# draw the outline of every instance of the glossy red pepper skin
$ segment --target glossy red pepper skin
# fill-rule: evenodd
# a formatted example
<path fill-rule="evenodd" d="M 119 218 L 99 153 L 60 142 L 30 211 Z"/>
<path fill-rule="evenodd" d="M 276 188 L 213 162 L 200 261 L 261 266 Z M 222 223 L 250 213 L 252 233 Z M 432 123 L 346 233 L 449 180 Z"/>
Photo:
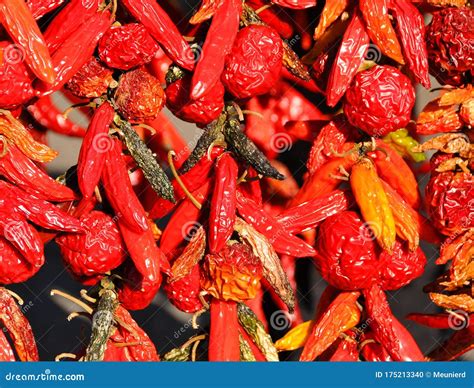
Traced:
<path fill-rule="evenodd" d="M 207 95 L 219 81 L 223 70 L 226 56 L 231 52 L 232 46 L 239 30 L 239 22 L 242 3 L 240 0 L 224 0 L 213 16 L 201 53 L 192 78 L 191 87 L 191 99 L 197 100 Z"/>
<path fill-rule="evenodd" d="M 267 24 L 276 30 L 280 35 L 284 39 L 289 39 L 295 34 L 295 30 L 294 21 L 292 18 L 292 16 L 285 12 L 281 12 L 281 10 L 276 7 L 263 8 L 267 3 L 263 0 L 250 0 L 245 3 L 255 10 L 260 10 L 259 15 L 263 22 Z"/>
<path fill-rule="evenodd" d="M 365 361 L 374 362 L 389 362 L 393 360 L 385 348 L 381 344 L 377 342 L 373 333 L 369 331 L 363 334 L 360 339 L 361 345 L 361 349 L 360 351 L 361 355 Z"/>
<path fill-rule="evenodd" d="M 151 35 L 162 47 L 170 58 L 180 66 L 188 70 L 192 70 L 194 66 L 194 55 L 188 44 L 181 35 L 179 31 L 165 11 L 153 0 L 123 0 L 122 3 L 125 7 L 136 20 L 143 24 Z"/>
<path fill-rule="evenodd" d="M 236 194 L 237 204 L 237 210 L 244 220 L 251 224 L 254 228 L 265 236 L 273 246 L 277 252 L 297 257 L 314 256 L 315 250 L 301 239 L 287 232 L 281 224 L 273 217 L 265 212 L 265 210 L 250 198 L 246 197 L 238 190 Z"/>
<path fill-rule="evenodd" d="M 165 284 L 164 290 L 170 302 L 178 309 L 187 313 L 194 313 L 202 309 L 203 305 L 199 296 L 201 291 L 200 276 L 201 271 L 199 265 L 195 265 L 189 274 L 178 280 L 174 281 L 170 281 Z"/>
<path fill-rule="evenodd" d="M 226 57 L 224 70 L 222 74 L 222 81 L 227 91 L 235 97 L 240 99 L 268 93 L 279 78 L 282 67 L 283 49 L 281 38 L 273 28 L 261 25 L 251 25 L 239 30 L 230 54 Z M 248 61 L 248 56 L 252 56 L 252 61 Z"/>
<path fill-rule="evenodd" d="M 99 58 L 110 67 L 122 70 L 127 70 L 150 62 L 159 49 L 159 47 L 148 32 L 144 26 L 138 23 L 131 23 L 119 26 L 112 26 L 103 36 L 99 42 L 98 48 Z"/>
<path fill-rule="evenodd" d="M 345 94 L 344 113 L 351 124 L 361 129 L 372 136 L 383 136 L 394 130 L 405 127 L 411 119 L 411 112 L 415 102 L 415 91 L 409 79 L 397 69 L 393 67 L 376 65 L 370 69 L 360 72 L 355 76 L 354 81 Z"/>
<path fill-rule="evenodd" d="M 49 52 L 42 34 L 26 4 L 23 0 L 3 0 L 0 4 L 0 21 L 10 36 L 24 52 L 24 59 L 28 66 L 38 78 L 47 83 L 52 83 L 55 79 L 55 74 Z"/>
<path fill-rule="evenodd" d="M 389 145 L 381 141 L 376 141 L 377 147 L 382 150 L 368 153 L 371 157 L 376 167 L 378 176 L 389 184 L 409 205 L 415 209 L 419 208 L 421 203 L 421 199 L 416 178 L 410 167 L 400 155 Z"/>
<path fill-rule="evenodd" d="M 156 295 L 161 285 L 161 278 L 156 281 L 152 281 L 140 274 L 133 265 L 126 265 L 123 274 L 121 275 L 124 279 L 121 286 L 118 291 L 118 298 L 123 307 L 128 310 L 140 310 L 148 307 Z"/>
<path fill-rule="evenodd" d="M 67 35 L 54 52 L 52 56 L 53 65 L 56 76 L 54 83 L 50 84 L 37 84 L 36 87 L 40 96 L 50 94 L 62 88 L 93 55 L 97 42 L 109 27 L 111 23 L 110 14 L 107 10 L 102 12 L 96 12 L 88 16 L 87 23 L 79 26 L 74 22 L 76 28 Z"/>
<path fill-rule="evenodd" d="M 215 169 L 214 189 L 210 206 L 209 223 L 209 228 L 208 241 L 210 253 L 217 253 L 222 249 L 229 239 L 233 232 L 236 212 L 236 194 L 238 174 L 238 165 L 230 153 L 224 153 L 217 161 Z"/>
<path fill-rule="evenodd" d="M 192 80 L 191 75 L 187 74 L 182 78 L 168 85 L 165 91 L 166 95 L 166 107 L 177 117 L 185 121 L 195 123 L 200 126 L 206 125 L 217 119 L 221 113 L 224 107 L 224 96 L 225 90 L 220 80 L 217 80 L 213 87 L 202 97 L 195 99 L 190 99 L 191 84 Z"/>
<path fill-rule="evenodd" d="M 87 132 L 82 143 L 78 159 L 77 172 L 77 176 L 79 188 L 84 198 L 87 199 L 93 195 L 95 188 L 99 183 L 108 149 L 114 146 L 113 140 L 108 136 L 109 128 L 113 121 L 115 114 L 113 107 L 107 102 L 103 102 L 95 111 L 90 122 Z"/>
<path fill-rule="evenodd" d="M 102 275 L 118 267 L 125 260 L 124 246 L 117 226 L 111 216 L 99 211 L 94 210 L 81 216 L 80 220 L 87 229 L 86 233 L 72 233 L 59 236 L 55 239 L 60 248 L 63 259 L 67 265 L 67 268 L 75 275 L 79 277 L 86 276 Z"/>
<path fill-rule="evenodd" d="M 453 325 L 452 321 L 452 317 L 448 313 L 434 314 L 429 314 L 411 313 L 406 318 L 419 324 L 425 326 L 432 328 L 441 329 L 451 329 Z"/>
<path fill-rule="evenodd" d="M 370 39 L 365 29 L 366 28 L 357 10 L 353 15 L 351 21 L 344 34 L 341 44 L 330 73 L 326 91 L 327 104 L 330 106 L 335 106 L 343 96 L 364 60 L 369 47 Z"/>
<path fill-rule="evenodd" d="M 83 137 L 86 132 L 85 128 L 64 117 L 63 113 L 57 108 L 50 95 L 41 98 L 26 108 L 28 112 L 38 124 L 47 129 L 64 135 L 76 137 Z"/>
<path fill-rule="evenodd" d="M 26 3 L 32 15 L 36 19 L 38 19 L 62 5 L 64 2 L 64 0 L 27 0 Z"/>
<path fill-rule="evenodd" d="M 1 331 L 0 334 L 0 361 L 3 362 L 9 362 L 16 361 L 13 351 L 3 331 Z"/>
<path fill-rule="evenodd" d="M 344 290 L 356 290 L 368 287 L 378 279 L 378 262 L 376 254 L 376 246 L 368 228 L 357 213 L 350 211 L 346 211 L 327 219 L 320 225 L 316 249 L 318 253 L 316 259 L 316 264 L 323 278 L 332 286 Z"/>
<path fill-rule="evenodd" d="M 10 109 L 15 108 L 31 99 L 34 95 L 34 90 L 32 85 L 34 76 L 24 64 L 21 57 L 22 53 L 15 44 L 10 41 L 1 41 L 0 48 L 3 54 L 0 64 L 0 107 L 3 109 Z M 14 89 L 10 86 L 14 84 Z"/>
<path fill-rule="evenodd" d="M 120 141 L 116 139 L 111 139 L 111 143 L 105 157 L 105 161 L 102 173 L 102 183 L 106 196 L 115 212 L 120 218 L 121 224 L 125 224 L 131 229 L 137 232 L 144 231 L 149 229 L 145 213 L 133 189 L 129 176 L 127 166 L 122 156 L 122 147 Z"/>
<path fill-rule="evenodd" d="M 402 0 L 389 0 L 388 7 L 394 11 L 397 26 L 397 30 L 408 66 L 416 81 L 421 83 L 426 88 L 430 88 L 431 84 L 429 77 L 428 56 L 425 38 L 425 28 L 423 15 L 411 2 Z"/>
<path fill-rule="evenodd" d="M 226 302 L 213 298 L 210 309 L 211 318 L 209 339 L 208 358 L 209 361 L 240 361 L 239 332 L 239 325 L 237 315 L 237 304 L 233 301 Z"/>
<path fill-rule="evenodd" d="M 59 183 L 52 178 L 41 168 L 22 153 L 18 149 L 14 144 L 9 144 L 7 153 L 0 159 L 0 174 L 11 182 L 18 186 L 28 193 L 34 194 L 40 198 L 51 201 L 55 201 L 62 202 L 76 199 L 76 194 L 68 187 Z"/>
<path fill-rule="evenodd" d="M 0 283 L 4 284 L 21 283 L 31 278 L 38 272 L 41 267 L 30 264 L 12 245 L 7 239 L 0 237 L 0 257 L 1 261 L 0 270 Z"/>
<path fill-rule="evenodd" d="M 366 299 L 365 305 L 367 310 L 368 315 L 371 320 L 370 325 L 378 342 L 387 350 L 394 361 L 424 361 L 424 357 L 410 333 L 407 330 L 393 315 L 386 299 L 385 294 L 379 286 L 374 285 L 363 292 Z"/>
<path fill-rule="evenodd" d="M 90 22 L 90 18 L 96 13 L 101 2 L 100 0 L 81 0 L 79 1 L 71 1 L 60 11 L 49 25 L 44 34 L 48 47 L 51 53 L 54 53 L 64 42 L 68 40 L 71 35 L 85 23 Z"/>
<path fill-rule="evenodd" d="M 0 291 L 0 320 L 5 327 L 13 341 L 16 353 L 21 361 L 39 361 L 39 357 L 35 339 L 31 326 L 18 305 L 16 300 L 12 296 L 6 289 L 2 288 Z"/>
<path fill-rule="evenodd" d="M 288 208 L 277 217 L 278 222 L 290 233 L 295 234 L 314 228 L 327 218 L 334 215 L 349 209 L 350 206 L 354 203 L 354 199 L 350 192 L 346 190 L 336 190 L 327 194 L 305 202 L 297 206 Z"/>

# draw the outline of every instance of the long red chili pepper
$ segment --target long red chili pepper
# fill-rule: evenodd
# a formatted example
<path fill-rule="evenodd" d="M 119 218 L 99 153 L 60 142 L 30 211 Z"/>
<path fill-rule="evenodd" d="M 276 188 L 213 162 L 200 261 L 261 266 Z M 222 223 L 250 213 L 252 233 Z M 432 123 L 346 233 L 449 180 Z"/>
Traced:
<path fill-rule="evenodd" d="M 90 198 L 93 194 L 95 188 L 99 182 L 105 160 L 107 149 L 113 146 L 113 141 L 108 135 L 109 127 L 113 120 L 115 113 L 114 109 L 108 102 L 104 102 L 94 113 L 86 134 L 83 140 L 78 158 L 77 175 L 79 188 L 85 199 Z"/>
<path fill-rule="evenodd" d="M 220 251 L 226 243 L 232 234 L 235 220 L 236 202 L 235 196 L 238 176 L 238 166 L 230 153 L 224 153 L 218 160 L 216 164 L 216 170 L 214 184 L 214 190 L 210 207 L 209 222 L 209 233 L 208 237 L 210 253 L 216 253 Z"/>
<path fill-rule="evenodd" d="M 144 210 L 133 189 L 129 176 L 127 166 L 122 156 L 122 149 L 120 141 L 116 139 L 112 139 L 108 152 L 106 154 L 104 166 L 102 173 L 102 182 L 107 198 L 115 212 L 120 218 L 121 222 L 136 232 L 145 231 L 149 229 Z"/>
<path fill-rule="evenodd" d="M 23 215 L 11 211 L 12 205 L 9 201 L 4 199 L 2 202 L 2 206 L 0 209 L 0 232 L 15 247 L 30 264 L 36 267 L 42 266 L 44 262 L 44 252 L 42 240 L 35 228 L 31 226 Z"/>
<path fill-rule="evenodd" d="M 397 29 L 408 65 L 416 80 L 422 84 L 426 88 L 430 88 L 431 84 L 429 79 L 428 56 L 425 39 L 425 28 L 423 15 L 420 12 L 410 1 L 400 0 L 389 0 L 389 8 L 393 9 L 395 14 Z"/>
<path fill-rule="evenodd" d="M 240 0 L 224 0 L 222 5 L 218 8 L 214 15 L 203 46 L 201 54 L 193 75 L 191 89 L 191 98 L 198 99 L 206 95 L 209 91 L 219 80 L 224 67 L 225 58 L 230 52 L 239 28 L 239 22 L 242 3 Z"/>
<path fill-rule="evenodd" d="M 345 156 L 332 159 L 323 165 L 313 174 L 309 176 L 297 194 L 290 203 L 289 206 L 296 206 L 307 201 L 329 193 L 337 188 L 341 183 L 342 169 L 348 172 L 358 159 L 358 155 L 357 152 L 351 152 Z"/>
<path fill-rule="evenodd" d="M 0 288 L 0 320 L 9 332 L 12 337 L 17 355 L 21 361 L 38 361 L 39 359 L 38 352 L 32 329 L 29 323 L 18 306 L 15 300 L 4 288 Z"/>
<path fill-rule="evenodd" d="M 155 0 L 122 0 L 122 3 L 133 16 L 141 23 L 142 23 L 155 40 L 161 45 L 169 57 L 180 66 L 188 70 L 192 70 L 194 66 L 194 54 L 187 43 L 182 36 L 177 28 L 168 15 L 159 5 Z"/>
<path fill-rule="evenodd" d="M 86 132 L 85 128 L 76 124 L 67 118 L 65 118 L 62 112 L 57 107 L 49 94 L 39 99 L 33 104 L 29 105 L 27 108 L 28 113 L 32 116 L 35 121 L 45 128 L 61 134 L 77 137 L 83 137 Z"/>
<path fill-rule="evenodd" d="M 307 8 L 316 6 L 316 1 L 314 0 L 272 0 L 272 3 L 285 7 L 298 10 L 305 9 Z"/>
<path fill-rule="evenodd" d="M 224 301 L 213 298 L 210 309 L 210 320 L 211 324 L 210 329 L 209 340 L 208 357 L 209 361 L 240 361 L 239 330 L 239 324 L 237 316 L 237 304 L 233 301 Z"/>
<path fill-rule="evenodd" d="M 313 199 L 296 206 L 288 208 L 277 217 L 278 222 L 290 233 L 295 234 L 303 232 L 316 226 L 325 219 L 340 212 L 348 209 L 354 202 L 354 198 L 348 190 L 335 190 L 327 194 Z"/>
<path fill-rule="evenodd" d="M 6 361 L 8 362 L 12 361 L 16 361 L 15 358 L 13 351 L 3 331 L 4 330 L 0 331 L 0 361 L 2 362 Z"/>
<path fill-rule="evenodd" d="M 370 39 L 365 29 L 365 26 L 358 12 L 355 12 L 349 25 L 346 30 L 342 39 L 342 42 L 330 73 L 326 91 L 327 104 L 330 106 L 335 106 L 343 95 L 350 85 L 360 66 L 363 62 L 369 47 Z"/>
<path fill-rule="evenodd" d="M 411 313 L 406 318 L 419 324 L 433 328 L 440 329 L 449 329 L 453 327 L 452 319 L 450 314 L 429 314 Z"/>
<path fill-rule="evenodd" d="M 36 19 L 38 19 L 57 8 L 64 3 L 64 0 L 27 0 L 26 3 L 32 15 Z"/>
<path fill-rule="evenodd" d="M 384 291 L 378 286 L 374 284 L 368 289 L 364 290 L 364 295 L 366 299 L 366 306 L 370 321 L 370 325 L 374 333 L 376 339 L 383 345 L 390 355 L 396 361 L 423 361 L 424 357 L 413 338 L 403 325 L 393 316 L 389 305 L 386 299 Z"/>
<path fill-rule="evenodd" d="M 38 78 L 45 82 L 50 84 L 54 82 L 55 78 L 55 72 L 53 69 L 52 61 L 49 52 L 42 34 L 26 4 L 23 0 L 2 0 L 0 3 L 0 21 L 11 37 L 21 48 L 24 52 L 24 59 L 30 68 Z"/>
<path fill-rule="evenodd" d="M 277 252 L 286 254 L 292 256 L 299 257 L 314 256 L 315 250 L 301 239 L 288 233 L 284 228 L 276 219 L 265 212 L 264 209 L 251 199 L 246 197 L 238 190 L 236 194 L 237 204 L 237 208 L 240 215 L 258 231 L 266 236 Z"/>
<path fill-rule="evenodd" d="M 110 14 L 107 10 L 102 12 L 97 12 L 90 16 L 87 23 L 74 30 L 60 45 L 53 54 L 52 58 L 56 79 L 51 85 L 43 85 L 45 84 L 36 85 L 41 96 L 49 94 L 62 88 L 66 82 L 74 76 L 77 72 L 91 57 L 99 40 L 111 24 Z"/>
<path fill-rule="evenodd" d="M 65 212 L 58 207 L 45 200 L 38 198 L 33 194 L 26 193 L 21 189 L 1 180 L 0 183 L 0 193 L 4 199 L 8 199 L 15 209 L 30 221 L 44 228 L 69 232 L 83 232 L 84 228 L 79 220 Z"/>
<path fill-rule="evenodd" d="M 51 53 L 54 53 L 59 47 L 63 43 L 70 38 L 70 36 L 86 22 L 90 22 L 90 18 L 96 13 L 102 0 L 82 0 L 80 1 L 71 1 L 59 12 L 47 28 L 44 34 L 48 47 Z M 92 24 L 89 25 L 93 28 Z"/>
<path fill-rule="evenodd" d="M 8 144 L 8 150 L 4 156 L 0 158 L 0 175 L 1 175 L 27 192 L 32 193 L 44 199 L 51 201 L 68 201 L 76 199 L 76 194 L 68 187 L 59 183 L 52 178 L 32 161 L 21 152 L 18 149 L 14 144 Z"/>

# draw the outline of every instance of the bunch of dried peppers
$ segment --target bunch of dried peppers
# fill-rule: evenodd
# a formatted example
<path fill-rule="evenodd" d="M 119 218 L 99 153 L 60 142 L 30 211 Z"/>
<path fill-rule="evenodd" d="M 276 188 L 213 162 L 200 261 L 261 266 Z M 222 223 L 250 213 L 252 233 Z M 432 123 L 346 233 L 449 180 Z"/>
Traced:
<path fill-rule="evenodd" d="M 92 325 L 89 344 L 79 354 L 64 353 L 56 357 L 90 361 L 160 361 L 155 344 L 127 311 L 148 308 L 160 289 L 177 309 L 193 315 L 194 335 L 160 357 L 165 361 L 279 361 L 283 352 L 293 352 L 302 361 L 399 361 L 454 360 L 474 347 L 474 260 L 474 141 L 473 33 L 474 11 L 467 0 L 290 0 L 203 0 L 187 21 L 167 1 L 145 0 L 1 0 L 0 125 L 0 281 L 3 286 L 26 281 L 37 273 L 44 263 L 44 243 L 58 243 L 64 263 L 73 278 L 87 287 L 78 298 L 53 289 L 50 294 L 65 297 L 83 310 L 69 316 L 89 315 Z M 437 248 L 436 265 L 447 266 L 444 273 L 424 288 L 440 312 L 434 315 L 414 313 L 406 317 L 418 324 L 454 332 L 443 345 L 424 354 L 408 330 L 393 313 L 385 291 L 400 289 L 422 275 L 427 264 L 420 240 Z M 39 360 L 34 335 L 17 302 L 22 300 L 14 292 L 1 288 L 1 360 Z M 327 285 L 311 319 L 305 322 L 299 303 L 296 260 L 312 260 Z M 49 176 L 44 166 L 59 154 L 46 144 L 48 130 L 83 139 L 78 162 L 56 180 Z M 430 75 L 441 84 L 439 95 L 414 118 L 415 85 L 431 88 Z M 192 150 L 162 108 L 180 119 L 195 124 L 202 132 Z M 270 334 L 275 311 L 288 320 L 287 333 L 275 341 Z M 72 108 L 90 116 L 87 128 L 67 118 Z M 60 93 L 72 106 L 64 113 L 54 103 Z M 303 165 L 291 163 L 292 146 L 306 150 L 297 154 Z M 200 315 L 210 313 L 209 331 L 198 325 Z M 426 28 L 423 13 L 432 13 L 432 20 Z M 429 178 L 423 195 L 418 183 Z M 424 151 L 435 151 L 428 164 Z"/>

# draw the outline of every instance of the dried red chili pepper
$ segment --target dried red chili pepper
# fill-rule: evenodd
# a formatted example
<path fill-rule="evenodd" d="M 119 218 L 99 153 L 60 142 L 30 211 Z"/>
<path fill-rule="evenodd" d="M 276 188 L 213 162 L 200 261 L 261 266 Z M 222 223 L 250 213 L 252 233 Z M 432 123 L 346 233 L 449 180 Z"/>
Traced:
<path fill-rule="evenodd" d="M 136 69 L 123 74 L 120 78 L 118 86 L 115 92 L 115 103 L 118 111 L 126 119 L 131 122 L 142 122 L 146 120 L 151 120 L 155 119 L 165 103 L 165 94 L 158 79 L 141 69 Z"/>
<path fill-rule="evenodd" d="M 322 166 L 336 155 L 344 152 L 344 147 L 347 147 L 346 142 L 358 140 L 359 134 L 356 128 L 352 127 L 345 119 L 343 115 L 338 115 L 326 125 L 320 129 L 312 145 L 306 166 L 310 174 L 314 173 Z"/>
<path fill-rule="evenodd" d="M 296 206 L 288 208 L 277 217 L 278 222 L 289 232 L 293 234 L 300 233 L 315 227 L 327 218 L 346 210 L 352 205 L 354 199 L 350 192 L 346 190 L 335 190 L 335 191 L 308 201 Z"/>
<path fill-rule="evenodd" d="M 64 0 L 27 0 L 26 3 L 32 15 L 36 19 L 38 19 L 62 5 L 64 2 Z"/>
<path fill-rule="evenodd" d="M 209 338 L 208 361 L 240 361 L 239 330 L 239 325 L 237 315 L 237 304 L 233 301 L 226 301 L 213 298 L 210 307 L 210 331 Z"/>
<path fill-rule="evenodd" d="M 83 98 L 92 98 L 99 97 L 107 92 L 107 89 L 115 83 L 112 76 L 113 72 L 112 70 L 106 67 L 94 56 L 93 56 L 83 65 L 65 85 L 66 90 L 67 89 L 75 96 Z"/>
<path fill-rule="evenodd" d="M 223 0 L 221 6 L 217 8 L 206 36 L 204 44 L 192 78 L 191 87 L 191 99 L 196 100 L 201 98 L 210 92 L 214 86 L 219 82 L 224 66 L 226 56 L 230 53 L 238 32 L 240 15 L 242 4 L 241 0 Z"/>
<path fill-rule="evenodd" d="M 240 30 L 237 35 L 232 50 L 225 60 L 225 67 L 221 78 L 226 90 L 237 98 L 246 98 L 267 93 L 269 92 L 279 78 L 282 67 L 283 48 L 281 39 L 277 32 L 270 27 L 262 25 L 251 25 Z M 246 60 L 250 56 L 252 57 L 252 61 Z"/>
<path fill-rule="evenodd" d="M 28 66 L 37 77 L 43 81 L 51 84 L 55 79 L 55 74 L 48 49 L 42 34 L 25 2 L 21 0 L 5 0 L 0 3 L 0 21 L 10 36 L 21 49 L 24 53 L 24 59 Z"/>
<path fill-rule="evenodd" d="M 310 200 L 329 193 L 338 188 L 341 183 L 341 175 L 344 171 L 349 172 L 359 157 L 357 152 L 350 152 L 345 155 L 346 156 L 333 158 L 324 164 L 306 179 L 303 185 L 297 194 L 289 204 L 288 206 L 291 207 L 296 206 Z"/>
<path fill-rule="evenodd" d="M 374 162 L 376 167 L 378 176 L 386 182 L 411 206 L 417 210 L 420 206 L 421 200 L 416 179 L 414 174 L 410 167 L 400 155 L 389 145 L 381 141 L 376 141 L 377 148 L 380 148 L 380 151 L 369 152 L 368 154 Z"/>
<path fill-rule="evenodd" d="M 219 79 L 210 90 L 203 96 L 197 99 L 190 99 L 190 94 L 192 78 L 188 73 L 181 78 L 169 84 L 165 90 L 166 96 L 166 107 L 177 117 L 183 120 L 201 125 L 206 125 L 217 119 L 221 113 L 224 107 L 224 97 L 225 89 Z"/>
<path fill-rule="evenodd" d="M 236 205 L 236 200 L 235 196 L 238 176 L 238 166 L 230 153 L 225 153 L 217 159 L 213 193 L 210 206 L 209 223 L 209 232 L 208 237 L 210 253 L 217 253 L 224 247 L 233 232 L 235 219 Z"/>
<path fill-rule="evenodd" d="M 135 19 L 144 25 L 153 38 L 161 45 L 169 57 L 180 66 L 188 70 L 192 70 L 194 66 L 194 55 L 191 49 L 180 33 L 175 25 L 165 11 L 161 8 L 159 4 L 153 0 L 123 0 L 122 3 Z"/>
<path fill-rule="evenodd" d="M 1 261 L 0 270 L 0 283 L 5 284 L 20 283 L 29 279 L 37 273 L 41 267 L 39 266 L 31 265 L 12 245 L 9 241 L 2 237 L 0 237 L 0 257 Z"/>
<path fill-rule="evenodd" d="M 376 43 L 380 50 L 386 55 L 401 64 L 405 64 L 396 33 L 392 26 L 388 11 L 388 0 L 360 0 L 359 7 L 362 13 L 367 26 L 367 30 L 372 41 Z"/>
<path fill-rule="evenodd" d="M 300 10 L 303 9 L 316 6 L 316 1 L 314 0 L 272 0 L 273 3 L 283 7 Z"/>
<path fill-rule="evenodd" d="M 371 230 L 380 246 L 385 250 L 391 252 L 395 243 L 396 233 L 395 221 L 390 206 L 389 202 L 381 181 L 376 172 L 374 164 L 367 158 L 362 158 L 353 166 L 350 178 L 350 183 L 353 193 L 364 219 Z"/>
<path fill-rule="evenodd" d="M 451 329 L 453 325 L 453 320 L 452 316 L 448 313 L 434 314 L 429 314 L 411 313 L 406 318 L 419 324 L 425 326 L 432 328 L 443 329 Z"/>
<path fill-rule="evenodd" d="M 382 66 L 376 65 L 370 69 L 360 72 L 355 76 L 353 84 L 347 91 L 344 106 L 344 112 L 350 123 L 373 136 L 383 136 L 392 131 L 406 126 L 410 120 L 411 112 L 415 102 L 415 91 L 409 79 L 396 68 L 389 66 Z"/>
<path fill-rule="evenodd" d="M 341 292 L 331 303 L 323 314 L 315 322 L 307 339 L 299 360 L 302 361 L 312 361 L 328 348 L 338 338 L 340 334 L 350 329 L 358 324 L 360 319 L 360 310 L 357 304 L 357 300 L 361 292 Z"/>
<path fill-rule="evenodd" d="M 2 41 L 0 44 L 0 49 L 3 55 L 0 64 L 0 107 L 3 109 L 9 109 L 14 108 L 21 104 L 26 102 L 32 98 L 34 94 L 32 85 L 34 77 L 22 61 L 22 52 L 18 49 L 16 45 L 9 41 Z M 14 89 L 10 86 L 14 84 Z"/>
<path fill-rule="evenodd" d="M 62 235 L 56 238 L 56 241 L 59 246 L 63 259 L 67 265 L 67 268 L 76 276 L 90 276 L 104 274 L 119 266 L 125 259 L 124 248 L 119 229 L 113 219 L 108 215 L 102 212 L 95 210 L 81 216 L 80 220 L 87 229 L 86 233 L 70 233 Z"/>
<path fill-rule="evenodd" d="M 425 39 L 425 28 L 423 15 L 418 10 L 411 2 L 402 0 L 389 0 L 388 7 L 394 11 L 397 26 L 397 30 L 408 66 L 415 79 L 422 84 L 425 88 L 429 88 L 431 85 L 429 77 L 428 64 L 428 56 Z"/>
<path fill-rule="evenodd" d="M 51 201 L 68 201 L 76 199 L 76 194 L 68 187 L 59 183 L 48 175 L 32 161 L 25 156 L 15 145 L 10 144 L 4 156 L 0 158 L 0 174 L 7 179 L 27 192 L 34 194 L 39 197 Z"/>
<path fill-rule="evenodd" d="M 158 50 L 159 47 L 143 25 L 138 23 L 131 23 L 119 26 L 112 26 L 103 36 L 99 41 L 98 50 L 100 59 L 110 67 L 122 70 L 127 70 L 150 62 Z"/>
<path fill-rule="evenodd" d="M 109 148 L 114 147 L 114 140 L 108 136 L 109 128 L 114 118 L 115 112 L 112 106 L 106 101 L 99 106 L 95 111 L 89 124 L 87 132 L 83 140 L 78 158 L 77 171 L 78 186 L 84 198 L 87 199 L 93 195 L 95 188 L 98 184 L 100 179 L 107 154 Z"/>
<path fill-rule="evenodd" d="M 13 351 L 3 331 L 4 330 L 0 331 L 0 361 L 4 362 L 5 361 L 16 361 Z"/>
<path fill-rule="evenodd" d="M 56 15 L 45 31 L 44 36 L 51 54 L 53 53 L 78 29 L 85 23 L 91 23 L 89 27 L 94 27 L 90 19 L 97 11 L 102 0 L 82 0 L 80 1 L 70 2 Z"/>
<path fill-rule="evenodd" d="M 316 264 L 322 276 L 330 285 L 343 290 L 352 290 L 363 289 L 369 286 L 378 279 L 378 261 L 376 255 L 376 246 L 370 230 L 357 213 L 346 211 L 325 220 L 320 226 L 316 248 L 317 252 Z"/>
<path fill-rule="evenodd" d="M 265 0 L 249 0 L 245 2 L 249 6 L 254 10 L 259 10 L 258 16 L 260 17 L 262 21 L 279 32 L 280 36 L 284 39 L 290 39 L 295 33 L 295 23 L 291 16 L 287 13 L 282 11 L 276 7 L 265 7 L 267 4 Z"/>
<path fill-rule="evenodd" d="M 326 97 L 328 106 L 335 106 L 344 94 L 350 85 L 353 79 L 364 60 L 369 47 L 370 39 L 365 29 L 365 26 L 358 12 L 354 12 L 352 19 L 344 34 L 340 48 L 334 61 L 326 88 Z M 336 1 L 332 2 L 339 5 L 345 2 Z"/>
<path fill-rule="evenodd" d="M 28 106 L 27 109 L 28 112 L 38 124 L 47 129 L 65 135 L 77 137 L 83 137 L 86 132 L 85 128 L 64 117 L 63 113 L 57 107 L 49 95 L 38 99 L 35 103 Z"/>
<path fill-rule="evenodd" d="M 125 266 L 122 276 L 123 279 L 122 284 L 118 291 L 118 297 L 120 302 L 125 309 L 132 310 L 140 310 L 148 307 L 153 300 L 159 289 L 161 284 L 161 278 L 153 281 L 141 275 L 133 265 L 129 264 Z"/>
<path fill-rule="evenodd" d="M 366 300 L 365 304 L 370 321 L 370 325 L 378 342 L 388 351 L 393 360 L 398 361 L 423 361 L 424 357 L 413 338 L 407 330 L 393 315 L 386 299 L 385 294 L 380 287 L 374 284 L 371 288 L 364 290 L 364 295 Z"/>
<path fill-rule="evenodd" d="M 313 248 L 298 237 L 292 235 L 284 229 L 284 226 L 279 223 L 276 219 L 265 212 L 265 210 L 251 199 L 246 197 L 237 190 L 236 197 L 237 201 L 236 203 L 239 214 L 259 232 L 266 236 L 277 252 L 297 257 L 313 256 L 315 252 Z"/>
<path fill-rule="evenodd" d="M 62 88 L 92 56 L 98 41 L 109 27 L 111 23 L 110 14 L 107 10 L 101 12 L 95 12 L 88 16 L 87 23 L 81 24 L 78 28 L 75 21 L 70 22 L 77 27 L 63 38 L 52 56 L 53 65 L 56 76 L 54 83 L 50 84 L 35 84 L 40 95 L 44 95 L 49 94 Z"/>
<path fill-rule="evenodd" d="M 175 307 L 184 312 L 190 313 L 194 313 L 202 309 L 203 305 L 199 295 L 201 291 L 200 276 L 200 269 L 199 265 L 195 265 L 187 275 L 177 280 L 170 279 L 164 286 L 164 290 L 169 300 Z"/>
<path fill-rule="evenodd" d="M 360 339 L 360 352 L 365 361 L 378 362 L 382 362 L 393 361 L 393 360 L 387 351 L 384 346 L 377 342 L 373 333 L 369 331 L 363 334 Z"/>
<path fill-rule="evenodd" d="M 16 301 L 6 289 L 0 287 L 0 320 L 6 328 L 13 340 L 16 352 L 20 361 L 39 361 L 38 352 L 33 332 L 29 323 L 18 306 Z"/>
<path fill-rule="evenodd" d="M 125 223 L 130 228 L 138 232 L 145 231 L 149 229 L 145 213 L 133 189 L 129 176 L 127 166 L 122 156 L 122 149 L 120 141 L 110 138 L 110 145 L 107 150 L 102 175 L 102 185 L 104 188 L 106 196 L 115 212 L 119 217 L 121 224 Z"/>

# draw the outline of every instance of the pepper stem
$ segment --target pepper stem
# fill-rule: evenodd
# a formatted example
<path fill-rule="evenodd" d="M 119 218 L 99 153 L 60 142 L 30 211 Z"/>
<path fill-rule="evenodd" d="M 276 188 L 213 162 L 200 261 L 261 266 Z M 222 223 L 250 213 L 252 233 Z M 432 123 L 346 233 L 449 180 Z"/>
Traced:
<path fill-rule="evenodd" d="M 93 309 L 88 305 L 79 299 L 72 296 L 62 291 L 56 289 L 52 289 L 50 293 L 51 296 L 59 295 L 66 299 L 83 308 L 87 313 L 91 314 L 93 313 Z"/>
<path fill-rule="evenodd" d="M 62 360 L 63 359 L 67 358 L 75 360 L 77 357 L 77 355 L 72 353 L 60 353 L 55 357 L 55 361 L 58 362 Z"/>
<path fill-rule="evenodd" d="M 173 157 L 177 154 L 172 150 L 171 149 L 168 153 L 168 163 L 170 167 L 171 171 L 177 182 L 185 194 L 196 208 L 200 210 L 202 206 L 197 200 L 190 192 L 187 188 L 184 183 L 179 176 L 175 166 L 174 164 Z"/>

